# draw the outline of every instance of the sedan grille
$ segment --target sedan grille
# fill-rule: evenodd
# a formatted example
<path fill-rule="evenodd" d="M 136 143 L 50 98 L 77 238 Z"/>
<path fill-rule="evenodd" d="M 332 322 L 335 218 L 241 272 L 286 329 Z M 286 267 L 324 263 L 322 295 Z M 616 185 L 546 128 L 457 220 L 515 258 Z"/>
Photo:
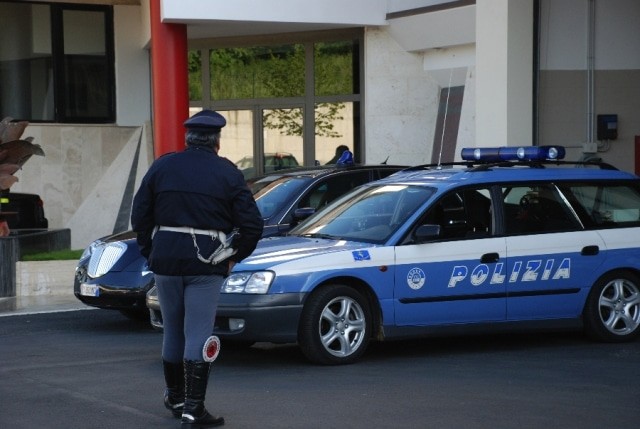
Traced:
<path fill-rule="evenodd" d="M 88 275 L 93 278 L 102 276 L 110 270 L 124 253 L 127 247 L 124 243 L 116 242 L 112 243 L 106 243 L 95 248 L 92 254 L 88 267 Z"/>

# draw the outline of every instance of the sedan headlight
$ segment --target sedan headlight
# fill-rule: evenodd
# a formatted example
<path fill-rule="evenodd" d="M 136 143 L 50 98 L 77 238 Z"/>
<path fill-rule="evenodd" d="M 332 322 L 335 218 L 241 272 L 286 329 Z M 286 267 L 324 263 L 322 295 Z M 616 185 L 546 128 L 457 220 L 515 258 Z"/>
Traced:
<path fill-rule="evenodd" d="M 82 254 L 79 259 L 81 260 L 86 258 L 92 255 L 95 249 L 104 243 L 100 240 L 97 240 L 88 245 L 84 250 Z"/>
<path fill-rule="evenodd" d="M 266 294 L 275 277 L 275 273 L 268 271 L 261 271 L 257 272 L 241 272 L 233 273 L 226 278 L 222 287 L 222 293 L 235 293 L 258 294 Z"/>

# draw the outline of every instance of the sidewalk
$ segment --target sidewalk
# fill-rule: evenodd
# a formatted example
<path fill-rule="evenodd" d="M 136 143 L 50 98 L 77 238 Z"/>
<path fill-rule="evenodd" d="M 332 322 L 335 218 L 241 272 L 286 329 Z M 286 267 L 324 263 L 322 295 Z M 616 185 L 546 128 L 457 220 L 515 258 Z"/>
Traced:
<path fill-rule="evenodd" d="M 27 296 L 0 298 L 0 318 L 13 315 L 35 314 L 66 311 L 87 310 L 96 309 L 86 305 L 79 301 L 72 292 L 68 295 L 49 295 Z"/>

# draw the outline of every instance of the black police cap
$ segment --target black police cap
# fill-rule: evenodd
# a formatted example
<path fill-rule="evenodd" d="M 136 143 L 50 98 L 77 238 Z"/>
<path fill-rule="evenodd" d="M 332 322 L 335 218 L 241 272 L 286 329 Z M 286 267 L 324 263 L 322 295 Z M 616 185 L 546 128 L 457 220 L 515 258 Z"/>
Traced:
<path fill-rule="evenodd" d="M 184 122 L 184 126 L 189 130 L 208 132 L 219 132 L 226 124 L 226 119 L 220 114 L 211 110 L 202 110 L 191 117 Z"/>

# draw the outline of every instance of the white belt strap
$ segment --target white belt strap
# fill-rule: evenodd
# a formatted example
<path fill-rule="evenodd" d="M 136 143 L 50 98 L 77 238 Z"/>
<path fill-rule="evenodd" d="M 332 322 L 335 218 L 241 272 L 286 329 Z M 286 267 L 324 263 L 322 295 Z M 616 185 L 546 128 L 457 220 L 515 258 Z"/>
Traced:
<path fill-rule="evenodd" d="M 219 231 L 215 230 L 207 230 L 199 229 L 188 227 L 179 227 L 163 226 L 159 226 L 157 230 L 161 231 L 178 232 L 190 234 L 207 235 L 213 237 L 219 238 L 220 236 L 225 237 L 225 234 Z"/>
<path fill-rule="evenodd" d="M 231 248 L 232 240 L 235 234 L 231 233 L 229 240 L 224 232 L 215 230 L 205 230 L 188 227 L 157 226 L 156 231 L 163 231 L 185 233 L 190 234 L 192 238 L 197 257 L 200 261 L 214 265 L 219 263 L 236 253 L 237 250 Z M 202 257 L 195 235 L 207 235 L 213 240 L 217 239 L 220 243 L 220 245 L 208 258 Z"/>

